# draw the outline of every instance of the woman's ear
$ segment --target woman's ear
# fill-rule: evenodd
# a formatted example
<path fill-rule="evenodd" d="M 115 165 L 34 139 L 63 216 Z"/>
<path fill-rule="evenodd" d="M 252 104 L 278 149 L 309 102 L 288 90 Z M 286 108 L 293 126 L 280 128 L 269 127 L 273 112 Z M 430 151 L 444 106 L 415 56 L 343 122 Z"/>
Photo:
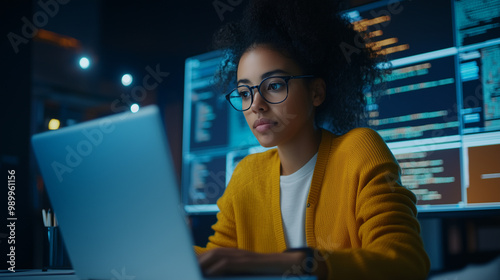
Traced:
<path fill-rule="evenodd" d="M 316 107 L 320 106 L 324 101 L 326 96 L 326 84 L 323 78 L 314 78 L 314 79 L 311 84 L 311 88 L 313 105 Z"/>

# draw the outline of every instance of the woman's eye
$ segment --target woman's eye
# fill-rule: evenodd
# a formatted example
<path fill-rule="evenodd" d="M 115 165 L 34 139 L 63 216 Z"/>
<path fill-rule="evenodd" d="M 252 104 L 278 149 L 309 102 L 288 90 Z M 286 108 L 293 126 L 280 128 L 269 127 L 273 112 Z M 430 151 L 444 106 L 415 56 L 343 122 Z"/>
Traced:
<path fill-rule="evenodd" d="M 284 86 L 284 84 L 276 82 L 272 83 L 271 82 L 268 86 L 267 90 L 273 91 L 277 91 L 283 88 Z"/>
<path fill-rule="evenodd" d="M 250 97 L 250 92 L 248 91 L 240 91 L 239 94 L 241 98 L 246 98 Z"/>

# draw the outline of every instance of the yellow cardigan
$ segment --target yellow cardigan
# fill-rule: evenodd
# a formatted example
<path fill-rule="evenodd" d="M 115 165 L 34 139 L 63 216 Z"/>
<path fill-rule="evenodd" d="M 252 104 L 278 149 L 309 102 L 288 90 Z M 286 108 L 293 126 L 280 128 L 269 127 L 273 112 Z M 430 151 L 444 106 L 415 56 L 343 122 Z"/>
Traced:
<path fill-rule="evenodd" d="M 365 128 L 357 128 L 341 136 L 337 136 L 325 130 L 322 131 L 322 137 L 306 207 L 305 233 L 308 246 L 319 250 L 328 267 L 328 279 L 426 279 L 429 270 L 430 263 L 419 234 L 420 226 L 416 216 L 416 198 L 412 192 L 401 186 L 399 165 L 381 137 L 373 130 Z M 272 253 L 281 252 L 287 249 L 283 229 L 280 206 L 280 160 L 276 148 L 259 154 L 253 154 L 246 157 L 239 163 L 224 194 L 217 203 L 220 210 L 217 223 L 212 227 L 215 231 L 205 248 L 194 246 L 197 255 L 216 247 L 232 247 L 262 253 Z"/>

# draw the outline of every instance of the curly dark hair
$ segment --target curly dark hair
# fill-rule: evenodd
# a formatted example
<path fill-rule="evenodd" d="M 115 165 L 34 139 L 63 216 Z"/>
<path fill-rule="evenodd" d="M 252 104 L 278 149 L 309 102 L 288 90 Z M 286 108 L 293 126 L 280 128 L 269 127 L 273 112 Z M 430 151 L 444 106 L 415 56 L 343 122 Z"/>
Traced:
<path fill-rule="evenodd" d="M 364 125 L 366 101 L 364 93 L 367 89 L 374 92 L 375 81 L 381 77 L 383 71 L 376 65 L 384 59 L 369 48 L 365 47 L 365 35 L 354 30 L 350 22 L 339 14 L 339 6 L 331 0 L 251 0 L 242 18 L 239 22 L 227 24 L 214 34 L 213 47 L 224 51 L 224 61 L 215 77 L 217 83 L 227 92 L 228 87 L 236 81 L 236 72 L 240 58 L 248 50 L 254 46 L 263 44 L 267 45 L 293 59 L 301 68 L 304 74 L 311 74 L 324 79 L 326 86 L 326 97 L 324 103 L 317 108 L 315 122 L 317 126 L 331 131 L 337 134 L 342 134 L 355 127 Z"/>

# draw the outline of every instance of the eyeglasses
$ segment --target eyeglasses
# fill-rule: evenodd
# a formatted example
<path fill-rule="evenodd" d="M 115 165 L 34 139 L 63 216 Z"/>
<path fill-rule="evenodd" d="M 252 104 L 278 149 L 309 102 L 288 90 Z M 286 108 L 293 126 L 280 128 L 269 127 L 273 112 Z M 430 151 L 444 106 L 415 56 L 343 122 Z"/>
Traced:
<path fill-rule="evenodd" d="M 288 96 L 288 82 L 292 79 L 309 78 L 313 78 L 313 75 L 303 75 L 299 76 L 273 76 L 263 79 L 259 85 L 257 86 L 240 85 L 225 96 L 227 101 L 231 104 L 234 109 L 238 111 L 245 111 L 249 109 L 253 103 L 254 97 L 254 89 L 256 88 L 261 96 L 267 103 L 274 104 L 278 104 L 284 102 Z"/>

